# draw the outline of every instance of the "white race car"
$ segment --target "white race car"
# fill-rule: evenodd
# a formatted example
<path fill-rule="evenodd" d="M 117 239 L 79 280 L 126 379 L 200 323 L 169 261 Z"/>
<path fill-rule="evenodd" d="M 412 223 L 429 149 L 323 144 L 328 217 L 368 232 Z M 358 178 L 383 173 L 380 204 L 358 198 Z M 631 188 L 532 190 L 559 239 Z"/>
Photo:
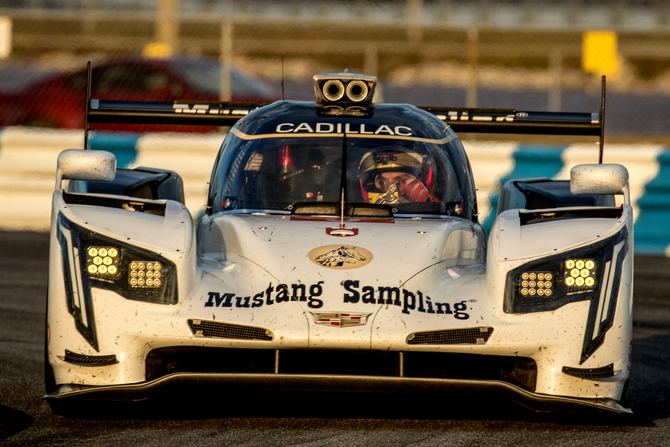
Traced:
<path fill-rule="evenodd" d="M 53 201 L 46 342 L 46 398 L 58 412 L 79 401 L 143 399 L 185 386 L 206 389 L 298 390 L 475 394 L 502 396 L 539 411 L 631 412 L 621 404 L 629 376 L 632 327 L 633 222 L 625 167 L 596 163 L 573 167 L 570 182 L 538 178 L 508 182 L 502 188 L 497 217 L 488 237 L 478 221 L 474 182 L 467 156 L 455 131 L 598 135 L 603 138 L 604 104 L 599 113 L 557 113 L 504 110 L 429 108 L 372 102 L 377 78 L 347 72 L 314 76 L 316 101 L 279 101 L 272 104 L 169 104 L 87 100 L 87 122 L 119 122 L 226 125 L 234 123 L 213 166 L 206 211 L 196 225 L 183 202 L 183 186 L 177 173 L 155 169 L 117 169 L 114 155 L 105 151 L 71 150 L 61 152 Z"/>

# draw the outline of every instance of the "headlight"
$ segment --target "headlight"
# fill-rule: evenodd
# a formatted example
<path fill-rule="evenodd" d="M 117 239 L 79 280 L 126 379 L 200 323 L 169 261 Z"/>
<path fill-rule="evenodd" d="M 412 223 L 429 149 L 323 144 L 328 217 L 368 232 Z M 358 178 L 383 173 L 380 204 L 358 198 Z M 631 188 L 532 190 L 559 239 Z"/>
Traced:
<path fill-rule="evenodd" d="M 97 352 L 99 348 L 96 325 L 96 320 L 91 289 L 98 288 L 111 290 L 128 299 L 160 304 L 176 304 L 178 300 L 176 269 L 175 264 L 157 253 L 137 247 L 100 235 L 73 223 L 59 213 L 57 224 L 57 235 L 62 255 L 64 282 L 68 311 L 73 316 L 76 329 L 91 345 Z M 143 277 L 143 281 L 133 281 L 133 277 Z"/>
<path fill-rule="evenodd" d="M 604 281 L 614 282 L 615 266 L 620 263 L 625 255 L 625 250 L 618 249 L 614 255 L 614 247 L 626 241 L 627 231 L 625 230 L 608 239 L 577 250 L 528 263 L 509 272 L 507 276 L 504 309 L 505 313 L 523 313 L 549 311 L 557 309 L 568 303 L 599 297 L 599 292 Z M 619 256 L 619 259 L 612 259 Z"/>
<path fill-rule="evenodd" d="M 144 289 L 160 289 L 166 278 L 166 270 L 161 262 L 155 261 L 138 260 L 136 256 L 131 255 L 129 259 L 124 259 L 123 254 L 129 250 L 112 247 L 103 247 L 92 245 L 86 248 L 86 271 L 91 279 L 96 279 L 101 281 L 124 282 L 130 290 L 138 291 Z"/>
<path fill-rule="evenodd" d="M 82 274 L 82 284 L 85 288 L 93 287 L 111 290 L 128 299 L 160 304 L 176 304 L 178 299 L 177 292 L 176 267 L 173 262 L 154 252 L 130 245 L 123 242 L 102 236 L 80 227 L 68 221 L 61 219 L 64 228 L 70 231 L 70 238 L 78 256 Z"/>

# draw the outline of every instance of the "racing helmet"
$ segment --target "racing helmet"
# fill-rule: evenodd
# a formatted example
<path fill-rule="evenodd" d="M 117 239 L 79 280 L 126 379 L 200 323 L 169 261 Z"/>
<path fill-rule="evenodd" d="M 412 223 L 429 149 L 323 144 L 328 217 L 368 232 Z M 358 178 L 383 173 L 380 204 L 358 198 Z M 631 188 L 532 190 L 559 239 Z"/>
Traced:
<path fill-rule="evenodd" d="M 363 156 L 359 165 L 359 174 L 362 191 L 364 195 L 371 193 L 382 193 L 385 191 L 379 191 L 375 185 L 375 179 L 377 175 L 386 172 L 407 172 L 425 183 L 429 190 L 432 186 L 432 163 L 429 156 L 420 154 L 401 146 L 384 146 L 368 152 Z"/>

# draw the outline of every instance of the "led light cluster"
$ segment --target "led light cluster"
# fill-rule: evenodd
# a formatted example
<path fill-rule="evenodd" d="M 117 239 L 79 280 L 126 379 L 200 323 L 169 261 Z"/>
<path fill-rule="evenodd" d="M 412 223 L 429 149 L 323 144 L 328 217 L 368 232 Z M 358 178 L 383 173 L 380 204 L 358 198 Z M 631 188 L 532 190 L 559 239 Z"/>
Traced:
<path fill-rule="evenodd" d="M 86 263 L 87 272 L 92 275 L 109 276 L 113 276 L 117 274 L 119 270 L 119 258 L 120 258 L 118 249 L 111 247 L 92 246 L 87 248 L 86 255 L 87 253 Z"/>
<path fill-rule="evenodd" d="M 157 262 L 136 261 L 132 261 L 129 266 L 129 274 L 128 281 L 131 287 L 140 288 L 157 288 L 162 285 L 163 267 L 161 263 Z"/>
<path fill-rule="evenodd" d="M 525 272 L 521 274 L 520 289 L 520 293 L 524 296 L 551 296 L 553 292 L 552 290 L 553 284 L 553 274 L 548 272 Z"/>
<path fill-rule="evenodd" d="M 593 260 L 577 259 L 566 260 L 564 265 L 565 269 L 564 278 L 565 285 L 569 287 L 588 288 L 595 286 L 595 264 Z"/>

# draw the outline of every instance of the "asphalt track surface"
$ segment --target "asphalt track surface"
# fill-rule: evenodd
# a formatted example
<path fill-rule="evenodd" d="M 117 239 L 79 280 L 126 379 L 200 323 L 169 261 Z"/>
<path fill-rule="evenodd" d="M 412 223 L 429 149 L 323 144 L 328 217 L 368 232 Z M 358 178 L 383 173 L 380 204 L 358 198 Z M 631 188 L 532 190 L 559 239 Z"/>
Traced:
<path fill-rule="evenodd" d="M 670 258 L 636 257 L 633 360 L 630 391 L 630 405 L 635 412 L 633 416 L 548 415 L 531 413 L 508 402 L 456 401 L 435 398 L 296 395 L 269 394 L 218 397 L 204 396 L 187 401 L 166 401 L 156 405 L 137 408 L 115 408 L 108 414 L 86 413 L 77 417 L 63 417 L 54 414 L 44 400 L 43 367 L 44 314 L 47 279 L 48 236 L 42 233 L 0 233 L 0 446 L 47 445 L 107 446 L 134 445 L 152 446 L 175 445 L 317 446 L 368 445 L 530 446 L 543 445 L 578 446 L 644 445 L 663 446 L 670 443 Z"/>

